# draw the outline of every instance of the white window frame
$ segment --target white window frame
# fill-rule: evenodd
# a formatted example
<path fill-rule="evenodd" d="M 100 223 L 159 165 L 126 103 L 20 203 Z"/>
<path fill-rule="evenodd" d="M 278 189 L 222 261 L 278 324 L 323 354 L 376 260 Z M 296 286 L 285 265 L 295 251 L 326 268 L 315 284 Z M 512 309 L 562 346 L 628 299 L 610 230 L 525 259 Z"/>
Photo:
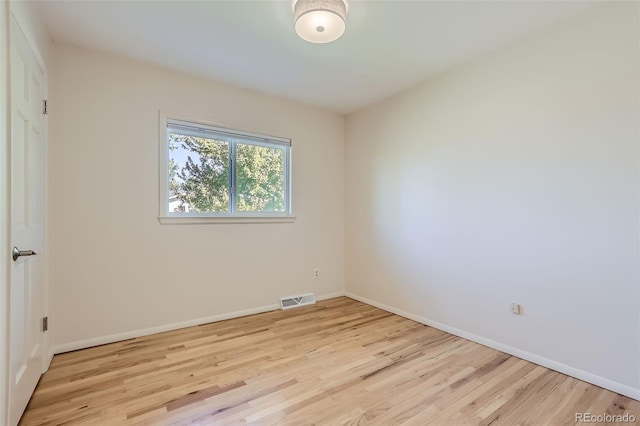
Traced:
<path fill-rule="evenodd" d="M 296 217 L 292 215 L 291 184 L 291 140 L 286 138 L 271 136 L 250 132 L 236 130 L 228 127 L 197 119 L 186 118 L 160 112 L 159 124 L 159 223 L 164 224 L 253 223 L 281 223 L 294 222 Z M 182 212 L 178 213 L 169 211 L 169 172 L 168 168 L 169 154 L 168 134 L 167 129 L 170 125 L 188 127 L 201 131 L 227 135 L 231 139 L 236 138 L 240 143 L 261 146 L 270 146 L 279 145 L 287 147 L 285 151 L 285 212 L 235 212 L 235 166 L 234 161 L 230 161 L 230 175 L 233 180 L 230 184 L 230 207 L 231 213 L 218 213 L 214 212 L 206 213 Z M 230 159 L 235 159 L 235 143 L 229 143 Z"/>

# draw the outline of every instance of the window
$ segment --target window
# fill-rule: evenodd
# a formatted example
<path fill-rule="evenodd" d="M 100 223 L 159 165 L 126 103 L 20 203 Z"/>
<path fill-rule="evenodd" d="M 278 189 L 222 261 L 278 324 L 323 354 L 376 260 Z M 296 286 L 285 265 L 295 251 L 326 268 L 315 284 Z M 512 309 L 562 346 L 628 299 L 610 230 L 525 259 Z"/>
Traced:
<path fill-rule="evenodd" d="M 290 178 L 290 158 L 291 140 L 228 129 L 204 124 L 166 118 L 161 120 L 161 196 L 160 223 L 234 222 L 287 221 L 291 221 Z"/>

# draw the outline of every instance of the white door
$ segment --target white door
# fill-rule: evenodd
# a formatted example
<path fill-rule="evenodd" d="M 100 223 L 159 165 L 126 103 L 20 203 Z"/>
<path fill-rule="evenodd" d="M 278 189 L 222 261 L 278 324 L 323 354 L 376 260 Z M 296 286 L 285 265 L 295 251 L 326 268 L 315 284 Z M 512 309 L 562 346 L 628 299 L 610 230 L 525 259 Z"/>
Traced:
<path fill-rule="evenodd" d="M 10 35 L 10 108 L 11 112 L 10 169 L 10 237 L 12 247 L 22 251 L 21 256 L 10 259 L 9 356 L 9 417 L 11 426 L 17 424 L 41 375 L 43 352 L 42 308 L 43 298 L 43 267 L 41 254 L 43 247 L 43 184 L 44 120 L 42 107 L 44 92 L 44 73 L 14 18 L 12 16 Z"/>

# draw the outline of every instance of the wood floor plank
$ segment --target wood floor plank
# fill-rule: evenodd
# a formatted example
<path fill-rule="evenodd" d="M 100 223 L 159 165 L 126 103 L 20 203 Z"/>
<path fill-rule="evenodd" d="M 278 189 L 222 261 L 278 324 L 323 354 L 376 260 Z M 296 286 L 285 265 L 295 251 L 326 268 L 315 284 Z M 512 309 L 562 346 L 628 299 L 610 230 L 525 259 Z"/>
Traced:
<path fill-rule="evenodd" d="M 466 340 L 347 298 L 342 297 L 287 311 L 275 311 L 137 338 L 55 356 L 49 371 L 43 376 L 21 421 L 21 426 L 66 425 L 213 425 L 270 424 L 423 425 L 511 425 L 520 424 L 575 425 L 575 412 L 599 414 L 633 414 L 640 422 L 640 402 L 628 398 Z"/>

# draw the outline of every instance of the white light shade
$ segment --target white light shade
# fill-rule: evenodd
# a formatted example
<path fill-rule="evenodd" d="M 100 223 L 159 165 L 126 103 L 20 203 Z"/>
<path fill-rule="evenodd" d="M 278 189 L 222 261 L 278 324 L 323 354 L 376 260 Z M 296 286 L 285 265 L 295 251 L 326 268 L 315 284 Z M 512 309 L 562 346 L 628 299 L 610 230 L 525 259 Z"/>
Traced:
<path fill-rule="evenodd" d="M 346 3 L 342 0 L 298 0 L 295 4 L 294 8 L 295 22 L 295 29 L 299 36 L 305 40 L 314 43 L 326 43 L 331 42 L 341 37 L 345 30 L 346 26 Z"/>

